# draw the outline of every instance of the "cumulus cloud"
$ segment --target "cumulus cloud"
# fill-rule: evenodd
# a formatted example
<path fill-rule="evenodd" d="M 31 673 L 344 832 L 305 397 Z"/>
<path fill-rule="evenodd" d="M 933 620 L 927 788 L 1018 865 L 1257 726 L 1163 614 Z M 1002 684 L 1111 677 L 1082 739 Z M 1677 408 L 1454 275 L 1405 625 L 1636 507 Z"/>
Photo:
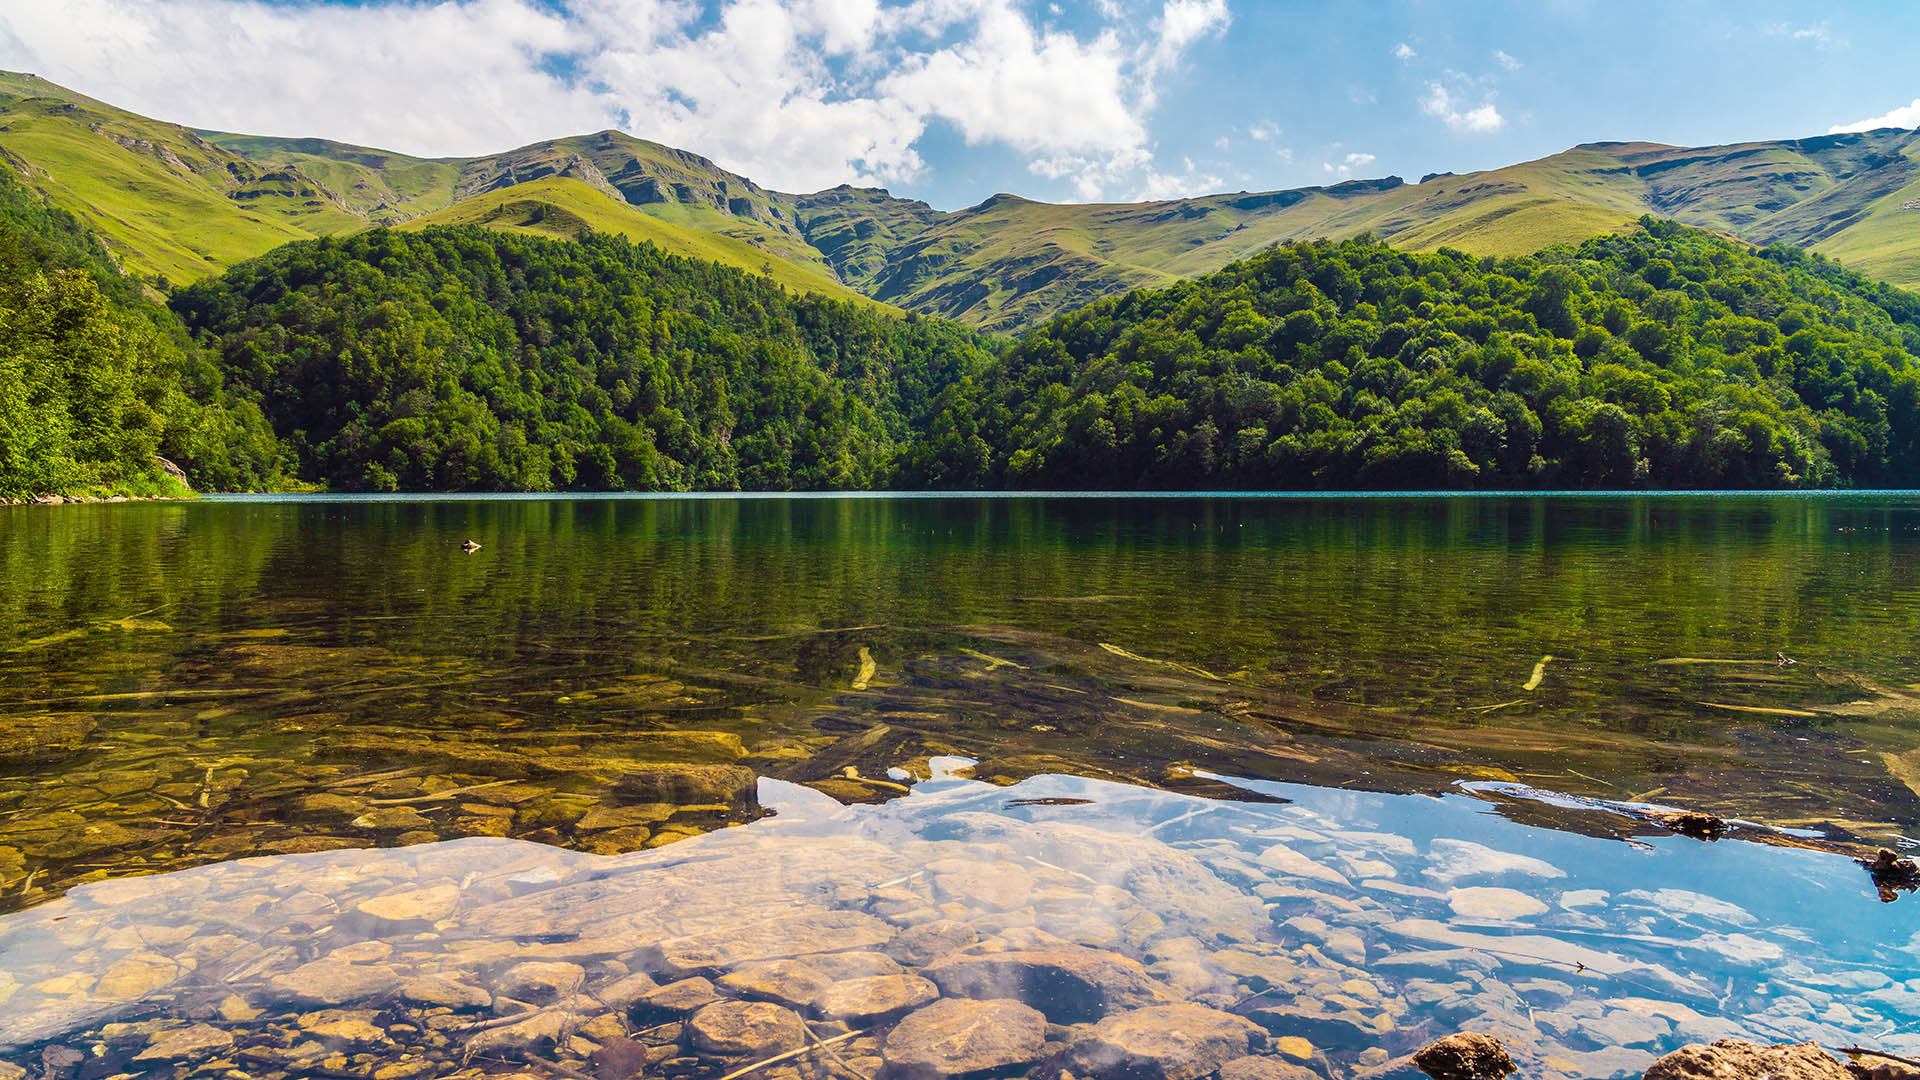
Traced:
<path fill-rule="evenodd" d="M 1356 170 L 1372 163 L 1377 159 L 1375 154 L 1363 152 L 1349 152 L 1340 163 L 1326 161 L 1322 163 L 1323 171 L 1328 174 L 1344 178 L 1349 176 Z"/>
<path fill-rule="evenodd" d="M 1157 84 L 1195 43 L 1229 25 L 1228 0 L 1165 0 L 1157 18 L 1142 25 L 1113 5 L 1099 24 L 1078 34 L 1040 27 L 1012 0 L 385 0 L 353 6 L 305 0 L 66 0 L 0 4 L 0 66 L 36 73 L 138 111 L 203 127 L 268 134 L 321 136 L 430 156 L 470 155 L 608 127 L 695 151 L 770 186 L 792 190 L 912 179 L 926 169 L 916 145 L 934 121 L 950 123 L 969 144 L 1001 144 L 1031 155 L 1037 174 L 1070 179 L 1083 198 L 1144 176 L 1152 159 L 1146 126 Z"/>
<path fill-rule="evenodd" d="M 1916 98 L 1912 103 L 1893 109 L 1886 113 L 1855 122 L 1835 125 L 1827 129 L 1830 134 L 1863 132 L 1883 128 L 1920 128 L 1920 98 Z"/>
<path fill-rule="evenodd" d="M 1783 38 L 1807 44 L 1822 50 L 1837 46 L 1843 46 L 1847 43 L 1833 34 L 1825 21 L 1817 24 L 1801 25 L 1786 23 L 1778 23 L 1767 26 L 1763 32 L 1769 36 Z"/>
<path fill-rule="evenodd" d="M 1418 54 L 1416 50 L 1409 44 L 1405 42 L 1401 42 L 1394 49 L 1392 55 L 1396 58 L 1403 61 L 1414 59 Z"/>
<path fill-rule="evenodd" d="M 1164 174 L 1149 168 L 1142 186 L 1132 197 L 1133 201 L 1149 202 L 1176 199 L 1216 192 L 1224 187 L 1225 181 L 1218 175 L 1199 171 L 1191 158 L 1182 160 L 1182 172 L 1175 174 Z"/>
<path fill-rule="evenodd" d="M 1502 50 L 1496 49 L 1492 54 L 1494 59 L 1500 66 L 1509 71 L 1515 71 L 1524 66 L 1520 60 Z"/>
<path fill-rule="evenodd" d="M 1422 111 L 1441 120 L 1449 129 L 1463 133 L 1484 134 L 1499 131 L 1504 125 L 1505 119 L 1490 100 L 1472 106 L 1462 101 L 1441 82 L 1428 82 L 1428 93 L 1419 101 Z"/>

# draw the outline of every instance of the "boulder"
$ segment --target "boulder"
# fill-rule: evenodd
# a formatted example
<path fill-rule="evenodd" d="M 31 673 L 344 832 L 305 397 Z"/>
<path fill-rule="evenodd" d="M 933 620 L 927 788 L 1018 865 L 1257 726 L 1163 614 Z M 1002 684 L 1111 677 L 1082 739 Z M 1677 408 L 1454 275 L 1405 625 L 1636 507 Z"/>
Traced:
<path fill-rule="evenodd" d="M 1043 1009 L 1052 1022 L 1066 1024 L 1088 1022 L 1122 1010 L 1172 1002 L 1173 996 L 1136 961 L 1118 954 L 1077 946 L 950 956 L 921 970 L 948 996 L 1027 1001 Z"/>
<path fill-rule="evenodd" d="M 910 973 L 862 977 L 839 982 L 826 987 L 814 1000 L 814 1007 L 822 1017 L 862 1023 L 925 1005 L 940 996 L 937 987 L 925 978 Z"/>
<path fill-rule="evenodd" d="M 1850 1080 L 1851 1074 L 1842 1064 L 1814 1043 L 1761 1045 L 1739 1040 L 1720 1040 L 1709 1045 L 1695 1044 L 1684 1046 L 1655 1061 L 1644 1073 L 1645 1080 L 1742 1080 L 1753 1077 L 1768 1077 L 1772 1080 Z"/>
<path fill-rule="evenodd" d="M 1414 1063 L 1433 1080 L 1502 1080 L 1516 1071 L 1516 1066 L 1500 1041 L 1489 1034 L 1466 1032 L 1447 1036 L 1413 1054 Z"/>
<path fill-rule="evenodd" d="M 1196 1080 L 1266 1044 L 1265 1032 L 1244 1018 L 1191 1003 L 1143 1008 L 1110 1016 L 1098 1023 L 1071 1048 L 1069 1059 L 1074 1074 L 1117 1080 Z"/>
<path fill-rule="evenodd" d="M 440 976 L 427 975 L 409 979 L 400 986 L 399 992 L 402 999 L 415 1004 L 456 1009 L 483 1008 L 492 1004 L 492 995 L 483 989 Z"/>
<path fill-rule="evenodd" d="M 1041 1058 L 1047 1020 L 1040 1012 L 1017 1001 L 941 999 L 904 1017 L 886 1036 L 882 1053 L 890 1074 L 914 1080 L 939 1080 L 1027 1065 Z"/>
<path fill-rule="evenodd" d="M 692 1016 L 687 1025 L 692 1044 L 700 1050 L 725 1057 L 758 1059 L 800 1048 L 806 1041 L 806 1030 L 800 1017 L 790 1009 L 768 1002 L 722 1001 L 702 1008 Z"/>
<path fill-rule="evenodd" d="M 632 769 L 615 782 L 614 790 L 630 802 L 652 803 L 726 805 L 737 810 L 746 810 L 756 806 L 757 777 L 751 769 L 735 765 L 664 764 L 639 766 Z"/>

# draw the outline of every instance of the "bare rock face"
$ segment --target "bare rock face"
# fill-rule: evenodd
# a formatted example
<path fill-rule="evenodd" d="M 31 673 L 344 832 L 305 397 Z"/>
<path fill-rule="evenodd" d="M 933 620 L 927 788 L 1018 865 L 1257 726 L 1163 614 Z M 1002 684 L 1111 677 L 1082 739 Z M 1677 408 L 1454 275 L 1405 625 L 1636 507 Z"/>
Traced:
<path fill-rule="evenodd" d="M 925 978 L 907 973 L 856 978 L 835 984 L 821 992 L 813 1004 L 821 1016 L 853 1022 L 862 1022 L 903 1012 L 929 1003 L 940 996 L 936 986 Z"/>
<path fill-rule="evenodd" d="M 888 1034 L 882 1051 L 890 1074 L 914 1080 L 937 1080 L 1011 1068 L 1031 1063 L 1041 1058 L 1047 1019 L 1035 1009 L 1012 1000 L 970 1000 L 950 998 L 939 1000 L 906 1016 Z"/>
<path fill-rule="evenodd" d="M 806 1042 L 806 1032 L 801 1018 L 790 1009 L 767 1002 L 722 1001 L 708 1006 L 695 1013 L 687 1025 L 694 1045 L 700 1050 L 727 1057 L 757 1059 L 797 1049 Z"/>
<path fill-rule="evenodd" d="M 1696 1044 L 1685 1046 L 1655 1061 L 1644 1073 L 1645 1080 L 1740 1080 L 1764 1076 L 1774 1080 L 1848 1080 L 1852 1076 L 1845 1067 L 1813 1043 L 1764 1046 L 1739 1040 L 1721 1040 L 1708 1045 Z"/>
<path fill-rule="evenodd" d="M 951 956 L 922 970 L 947 996 L 1030 1001 L 1044 1008 L 1051 1021 L 1065 1024 L 1089 1022 L 1120 1010 L 1170 1003 L 1173 995 L 1137 962 L 1115 953 L 1075 946 Z"/>
<path fill-rule="evenodd" d="M 1070 1050 L 1071 1068 L 1078 1075 L 1121 1080 L 1196 1080 L 1266 1044 L 1266 1032 L 1244 1018 L 1198 1005 L 1179 1004 L 1144 1008 L 1111 1016 L 1099 1023 Z"/>
<path fill-rule="evenodd" d="M 1413 1056 L 1414 1063 L 1433 1080 L 1502 1080 L 1516 1071 L 1516 1067 L 1500 1041 L 1489 1034 L 1466 1032 L 1448 1036 L 1422 1049 Z"/>

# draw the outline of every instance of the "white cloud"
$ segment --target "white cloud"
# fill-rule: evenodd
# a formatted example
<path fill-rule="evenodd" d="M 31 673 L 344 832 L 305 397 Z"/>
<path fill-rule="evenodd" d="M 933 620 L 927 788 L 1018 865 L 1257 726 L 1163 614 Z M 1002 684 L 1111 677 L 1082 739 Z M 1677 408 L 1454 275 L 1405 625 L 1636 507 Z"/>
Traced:
<path fill-rule="evenodd" d="M 1515 71 L 1524 66 L 1520 60 L 1500 49 L 1495 49 L 1492 54 L 1495 61 L 1505 69 L 1509 71 Z"/>
<path fill-rule="evenodd" d="M 1828 129 L 1829 134 L 1861 132 L 1884 128 L 1920 128 L 1920 97 L 1916 99 L 1908 105 L 1895 108 L 1881 115 L 1850 123 L 1835 125 Z"/>
<path fill-rule="evenodd" d="M 1338 163 L 1323 161 L 1322 168 L 1325 173 L 1343 178 L 1348 177 L 1357 169 L 1373 163 L 1376 159 L 1376 154 L 1361 152 L 1351 152 L 1346 154 L 1342 162 Z"/>
<path fill-rule="evenodd" d="M 1763 32 L 1769 36 L 1778 37 L 1809 44 L 1818 49 L 1824 50 L 1830 47 L 1847 45 L 1844 40 L 1836 37 L 1831 33 L 1827 23 L 1823 22 L 1803 26 L 1786 23 L 1778 23 L 1767 26 Z"/>
<path fill-rule="evenodd" d="M 1157 24 L 1158 36 L 1149 64 L 1150 70 L 1164 70 L 1172 66 L 1190 45 L 1202 38 L 1224 30 L 1232 20 L 1225 0 L 1166 0 Z"/>
<path fill-rule="evenodd" d="M 203 127 L 277 135 L 314 135 L 430 156 L 480 155 L 543 139 L 613 127 L 702 154 L 730 169 L 786 191 L 910 179 L 926 169 L 916 145 L 933 121 L 950 122 L 970 144 L 999 144 L 1029 154 L 1041 176 L 1063 168 L 1083 198 L 1146 176 L 1151 159 L 1146 123 L 1161 79 L 1197 41 L 1229 25 L 1228 0 L 1165 0 L 1157 19 L 1144 26 L 1113 5 L 1101 24 L 1077 33 L 1039 27 L 1014 0 L 380 0 L 356 6 L 301 0 L 0 0 L 0 67 L 31 71 L 127 108 Z"/>
<path fill-rule="evenodd" d="M 1504 126 L 1504 119 L 1490 100 L 1473 107 L 1462 102 L 1439 81 L 1428 82 L 1428 94 L 1419 101 L 1422 111 L 1441 120 L 1448 128 L 1459 132 L 1481 134 L 1496 132 Z"/>
<path fill-rule="evenodd" d="M 1248 130 L 1249 136 L 1256 141 L 1267 142 L 1278 138 L 1281 133 L 1281 127 L 1270 123 L 1256 123 L 1250 126 Z"/>
<path fill-rule="evenodd" d="M 1197 171 L 1192 159 L 1183 159 L 1183 173 L 1175 175 L 1163 174 L 1150 168 L 1142 185 L 1132 197 L 1133 201 L 1149 202 L 1183 198 L 1219 192 L 1226 186 L 1221 176 Z"/>
<path fill-rule="evenodd" d="M 1404 61 L 1410 60 L 1417 57 L 1418 53 L 1411 45 L 1405 42 L 1401 42 L 1393 49 L 1392 54 L 1395 58 Z"/>

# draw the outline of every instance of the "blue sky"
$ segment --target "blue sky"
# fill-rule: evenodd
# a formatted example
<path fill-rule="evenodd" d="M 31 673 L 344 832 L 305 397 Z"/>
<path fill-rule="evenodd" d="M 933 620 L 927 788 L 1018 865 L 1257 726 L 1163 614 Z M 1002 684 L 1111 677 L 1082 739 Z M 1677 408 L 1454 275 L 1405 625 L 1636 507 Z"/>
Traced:
<path fill-rule="evenodd" d="M 322 136 L 426 155 L 471 155 L 610 126 L 701 153 L 768 186 L 803 192 L 845 181 L 878 185 L 952 209 L 1004 190 L 1051 200 L 1124 200 L 1495 167 L 1601 138 L 1693 144 L 1810 136 L 1861 122 L 1920 125 L 1920 10 L 1909 4 L 1519 3 L 1262 3 L 1251 0 L 61 0 L 0 0 L 0 67 L 34 72 L 119 105 L 192 125 L 267 134 Z"/>

